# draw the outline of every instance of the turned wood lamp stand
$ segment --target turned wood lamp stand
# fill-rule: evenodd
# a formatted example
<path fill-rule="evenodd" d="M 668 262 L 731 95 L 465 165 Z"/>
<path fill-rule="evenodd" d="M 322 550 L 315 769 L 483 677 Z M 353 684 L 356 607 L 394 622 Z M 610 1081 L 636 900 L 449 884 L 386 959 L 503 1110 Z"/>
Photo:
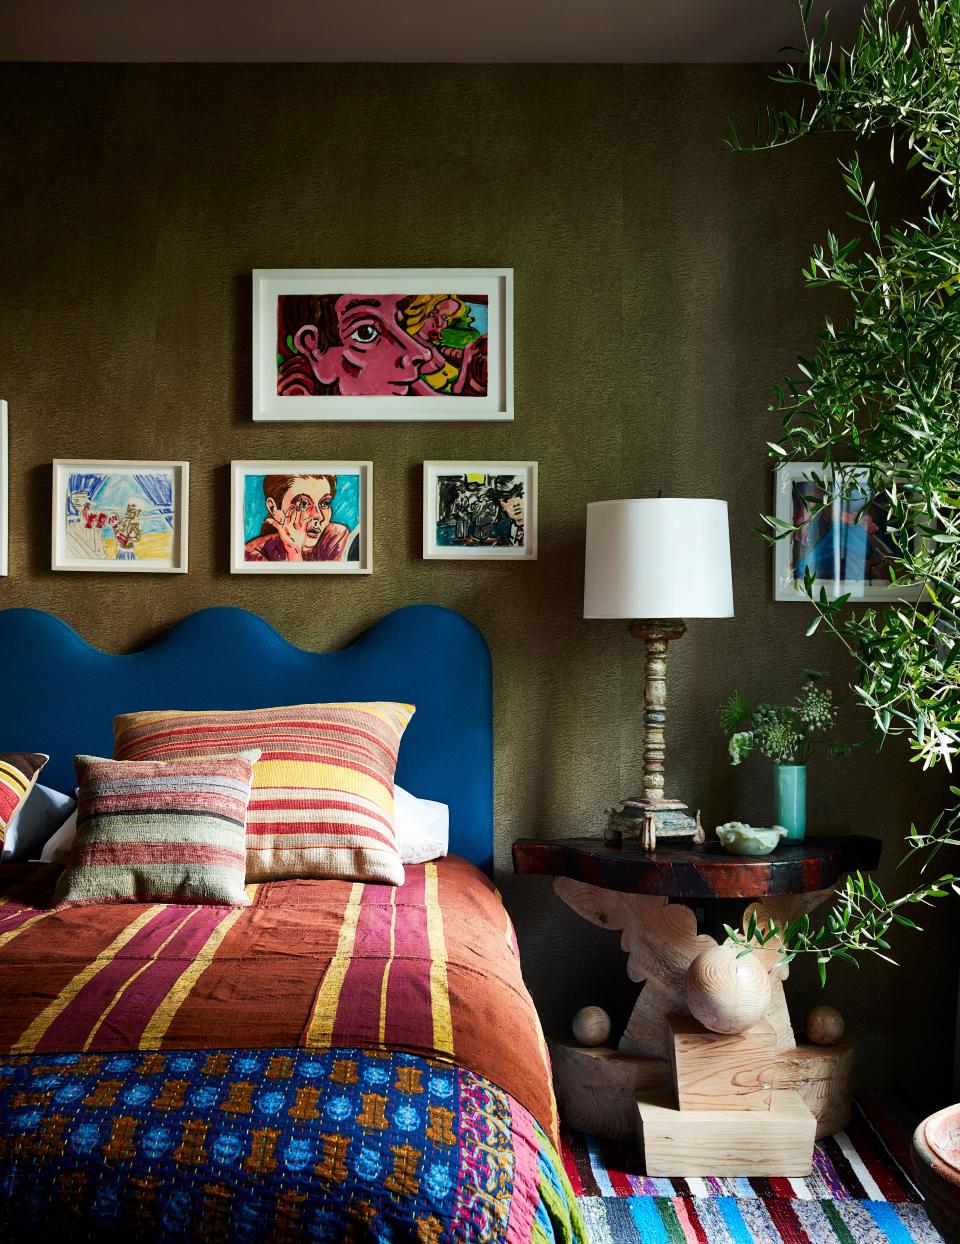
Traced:
<path fill-rule="evenodd" d="M 686 815 L 686 803 L 665 797 L 665 770 L 666 680 L 668 644 L 686 634 L 686 625 L 681 619 L 632 622 L 628 628 L 632 637 L 643 640 L 645 648 L 643 775 L 640 794 L 626 799 L 617 807 L 610 810 L 604 838 L 611 846 L 621 846 L 625 834 L 639 834 L 642 849 L 654 850 L 658 838 L 689 837 L 698 844 L 706 841 L 698 813 L 696 819 Z"/>
<path fill-rule="evenodd" d="M 685 802 L 664 795 L 667 645 L 686 634 L 685 618 L 727 618 L 733 615 L 727 505 L 723 500 L 660 498 L 595 502 L 587 506 L 584 617 L 630 620 L 629 634 L 644 641 L 646 658 L 644 701 L 644 768 L 640 793 L 626 799 L 610 811 L 604 837 L 611 846 L 621 846 L 625 835 L 639 836 L 642 848 L 653 851 L 659 838 L 691 838 L 698 844 L 705 840 L 699 817 L 688 816 Z"/>

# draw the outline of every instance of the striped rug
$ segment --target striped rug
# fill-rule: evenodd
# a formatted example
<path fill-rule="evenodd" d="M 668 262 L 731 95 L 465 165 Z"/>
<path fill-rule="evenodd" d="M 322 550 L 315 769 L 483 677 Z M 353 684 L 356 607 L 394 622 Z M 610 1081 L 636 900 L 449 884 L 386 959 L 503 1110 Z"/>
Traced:
<path fill-rule="evenodd" d="M 860 1093 L 848 1131 L 817 1143 L 813 1176 L 805 1179 L 765 1178 L 722 1178 L 659 1179 L 644 1176 L 638 1148 L 563 1129 L 561 1143 L 563 1160 L 584 1218 L 591 1244 L 809 1244 L 937 1244 L 941 1239 L 926 1217 L 910 1166 L 909 1143 L 915 1121 L 886 1093 Z"/>

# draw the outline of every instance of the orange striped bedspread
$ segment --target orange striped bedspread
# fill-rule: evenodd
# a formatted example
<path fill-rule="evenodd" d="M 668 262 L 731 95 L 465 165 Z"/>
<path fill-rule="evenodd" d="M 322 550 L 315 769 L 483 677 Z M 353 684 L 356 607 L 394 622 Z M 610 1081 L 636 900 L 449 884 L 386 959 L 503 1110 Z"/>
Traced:
<path fill-rule="evenodd" d="M 408 867 L 402 887 L 332 881 L 282 881 L 247 886 L 252 905 L 245 909 L 149 903 L 46 910 L 57 870 L 45 865 L 6 865 L 0 868 L 0 1052 L 14 1054 L 222 1048 L 397 1049 L 450 1061 L 488 1078 L 524 1105 L 556 1143 L 557 1121 L 546 1048 L 534 1006 L 522 980 L 516 942 L 509 918 L 492 884 L 470 863 L 454 857 Z"/>

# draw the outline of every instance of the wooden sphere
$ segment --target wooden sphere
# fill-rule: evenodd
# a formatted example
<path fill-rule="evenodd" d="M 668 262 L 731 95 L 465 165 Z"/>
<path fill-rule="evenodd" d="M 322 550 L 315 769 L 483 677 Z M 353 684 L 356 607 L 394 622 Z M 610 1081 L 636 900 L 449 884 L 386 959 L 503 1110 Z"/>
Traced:
<path fill-rule="evenodd" d="M 826 1005 L 817 1005 L 808 1012 L 805 1022 L 805 1034 L 810 1041 L 816 1044 L 826 1046 L 833 1045 L 842 1037 L 845 1030 L 845 1021 L 841 1013 L 834 1008 Z"/>
<path fill-rule="evenodd" d="M 601 1046 L 608 1038 L 611 1031 L 611 1020 L 609 1014 L 599 1006 L 586 1006 L 578 1011 L 575 1015 L 572 1022 L 572 1029 L 574 1037 L 579 1044 L 585 1046 Z"/>
<path fill-rule="evenodd" d="M 755 952 L 739 958 L 740 947 L 718 945 L 705 950 L 692 961 L 685 976 L 685 998 L 691 1014 L 711 1031 L 729 1034 L 741 1033 L 761 1020 L 767 1012 L 771 999 L 771 990 L 768 971 Z"/>

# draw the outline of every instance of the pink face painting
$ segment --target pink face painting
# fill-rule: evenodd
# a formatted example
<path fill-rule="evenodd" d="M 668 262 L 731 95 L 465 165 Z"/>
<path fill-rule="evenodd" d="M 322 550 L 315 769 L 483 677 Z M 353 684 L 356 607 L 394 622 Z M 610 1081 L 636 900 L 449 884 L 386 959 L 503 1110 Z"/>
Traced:
<path fill-rule="evenodd" d="M 296 348 L 307 360 L 318 381 L 325 386 L 335 385 L 341 395 L 406 395 L 419 377 L 421 368 L 433 356 L 430 347 L 402 328 L 401 295 L 345 295 L 336 298 L 335 309 L 337 342 L 322 350 L 317 327 L 308 324 L 300 328 L 294 338 Z"/>

